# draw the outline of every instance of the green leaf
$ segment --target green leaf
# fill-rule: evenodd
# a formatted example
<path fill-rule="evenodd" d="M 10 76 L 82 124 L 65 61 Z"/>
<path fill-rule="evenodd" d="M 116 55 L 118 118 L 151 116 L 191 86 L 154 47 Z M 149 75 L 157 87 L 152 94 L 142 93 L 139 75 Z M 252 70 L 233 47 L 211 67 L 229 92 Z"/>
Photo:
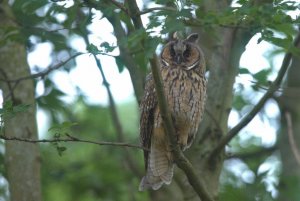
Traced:
<path fill-rule="evenodd" d="M 119 73 L 123 72 L 124 68 L 124 65 L 120 57 L 121 56 L 115 56 L 114 59 L 115 57 L 115 62 L 116 62 L 119 72 Z"/>
<path fill-rule="evenodd" d="M 59 156 L 62 156 L 64 151 L 68 150 L 67 149 L 66 147 L 58 146 L 56 146 L 56 148 L 58 152 Z"/>
<path fill-rule="evenodd" d="M 271 71 L 271 70 L 269 67 L 268 69 L 264 69 L 254 74 L 253 75 L 253 76 L 257 81 L 262 82 L 266 82 L 267 78 L 267 77 Z"/>
<path fill-rule="evenodd" d="M 277 46 L 284 48 L 285 50 L 289 49 L 289 48 L 293 41 L 292 42 L 292 38 L 283 38 L 273 37 L 269 37 L 271 38 L 267 38 L 266 40 L 272 43 Z"/>
<path fill-rule="evenodd" d="M 247 105 L 249 103 L 240 95 L 238 95 L 234 97 L 233 106 L 236 110 L 240 111 L 243 107 Z"/>
<path fill-rule="evenodd" d="M 89 44 L 86 49 L 87 49 L 87 51 L 94 55 L 100 54 L 102 52 L 93 44 Z"/>
<path fill-rule="evenodd" d="M 249 70 L 246 68 L 239 68 L 239 74 L 251 74 Z"/>
<path fill-rule="evenodd" d="M 104 49 L 104 52 L 109 53 L 107 52 L 111 52 L 117 47 L 115 46 L 111 46 L 108 42 L 104 42 L 100 44 L 100 47 Z"/>
<path fill-rule="evenodd" d="M 60 134 L 64 134 L 69 132 L 71 128 L 72 127 L 78 124 L 79 123 L 73 122 L 66 122 L 68 121 L 64 122 L 60 124 L 54 125 L 48 129 L 48 132 L 54 133 L 54 135 L 57 135 L 58 133 L 58 139 L 60 136 Z"/>
<path fill-rule="evenodd" d="M 23 2 L 22 8 L 23 12 L 29 14 L 35 13 L 37 9 L 38 9 L 46 5 L 46 3 L 49 3 L 45 0 L 30 0 L 32 1 L 28 1 L 24 3 Z"/>

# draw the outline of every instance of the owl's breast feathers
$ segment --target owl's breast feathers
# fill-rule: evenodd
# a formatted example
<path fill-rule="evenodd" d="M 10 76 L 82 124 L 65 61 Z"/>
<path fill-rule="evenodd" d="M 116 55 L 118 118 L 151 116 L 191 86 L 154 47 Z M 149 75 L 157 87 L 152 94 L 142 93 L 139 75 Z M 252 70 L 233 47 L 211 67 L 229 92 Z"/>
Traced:
<path fill-rule="evenodd" d="M 171 114 L 176 133 L 174 134 L 177 138 L 179 144 L 183 150 L 190 147 L 197 131 L 204 110 L 205 92 L 206 94 L 205 88 L 206 82 L 204 76 L 193 70 L 188 71 L 183 68 L 162 67 L 161 72 L 165 95 Z M 147 78 L 145 89 L 145 93 L 140 106 L 141 110 L 140 127 L 140 132 L 142 145 L 151 151 L 144 151 L 145 161 L 145 165 L 147 172 L 141 181 L 139 189 L 142 190 L 149 188 L 156 190 L 164 184 L 170 184 L 173 176 L 173 160 L 168 139 L 164 131 L 162 119 L 158 105 L 154 82 L 151 73 Z"/>
<path fill-rule="evenodd" d="M 187 147 L 183 147 L 184 149 L 189 147 L 196 133 L 201 119 L 204 112 L 204 105 L 206 94 L 206 81 L 204 76 L 192 70 L 188 71 L 181 68 L 177 68 L 161 67 L 161 73 L 164 86 L 164 90 L 166 97 L 172 116 L 174 122 L 175 129 L 178 133 L 180 139 L 180 135 L 189 135 L 183 138 L 189 137 L 187 142 L 182 142 L 183 144 L 187 143 Z"/>

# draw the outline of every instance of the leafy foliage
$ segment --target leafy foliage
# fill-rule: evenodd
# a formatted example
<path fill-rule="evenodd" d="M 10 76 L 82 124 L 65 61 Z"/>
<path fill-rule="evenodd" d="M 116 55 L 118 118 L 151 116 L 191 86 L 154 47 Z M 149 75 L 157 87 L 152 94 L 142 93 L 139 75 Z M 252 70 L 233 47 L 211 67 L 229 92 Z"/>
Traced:
<path fill-rule="evenodd" d="M 15 15 L 16 26 L 3 25 L 0 30 L 2 37 L 0 41 L 0 46 L 4 46 L 10 41 L 18 41 L 27 45 L 29 52 L 39 43 L 50 42 L 54 48 L 51 56 L 60 59 L 60 55 L 71 54 L 78 50 L 71 45 L 71 38 L 79 38 L 86 42 L 86 50 L 93 55 L 106 55 L 114 57 L 117 66 L 120 73 L 130 68 L 121 54 L 125 51 L 132 57 L 139 70 L 147 71 L 148 59 L 152 57 L 158 45 L 164 42 L 162 38 L 167 38 L 168 34 L 178 31 L 186 32 L 186 28 L 199 27 L 208 33 L 214 35 L 214 31 L 220 28 L 236 28 L 249 31 L 253 35 L 259 33 L 260 37 L 258 43 L 266 41 L 279 47 L 284 51 L 291 51 L 299 56 L 299 50 L 290 46 L 297 31 L 295 27 L 299 25 L 299 18 L 293 19 L 288 13 L 299 8 L 299 3 L 292 1 L 277 1 L 256 5 L 255 1 L 243 0 L 236 1 L 238 6 L 225 8 L 218 12 L 204 9 L 202 0 L 174 1 L 166 0 L 155 0 L 156 6 L 170 9 L 159 9 L 148 13 L 149 21 L 144 28 L 137 29 L 133 24 L 133 20 L 121 9 L 105 1 L 77 1 L 15 0 L 11 6 Z M 122 148 L 100 147 L 83 144 L 73 144 L 53 143 L 60 157 L 56 155 L 50 145 L 42 145 L 43 154 L 43 193 L 45 200 L 79 200 L 83 201 L 96 200 L 149 200 L 147 193 L 137 193 L 138 177 L 128 166 L 124 161 L 124 152 Z M 48 113 L 51 125 L 49 131 L 58 139 L 70 132 L 78 136 L 97 140 L 116 141 L 117 135 L 108 106 L 92 105 L 84 99 L 84 93 L 79 90 L 78 97 L 70 103 L 63 100 L 66 95 L 56 84 L 50 76 L 41 80 L 45 89 L 43 94 L 37 98 L 38 107 Z M 223 173 L 226 179 L 222 184 L 220 196 L 222 200 L 253 200 L 254 195 L 256 200 L 274 200 L 263 181 L 269 176 L 257 173 L 259 168 L 271 154 L 260 156 L 251 160 L 239 159 L 247 167 L 243 171 L 251 171 L 254 175 L 253 181 L 249 182 L 243 181 L 226 168 Z M 138 143 L 138 112 L 136 103 L 126 103 L 118 106 L 118 110 L 122 125 L 126 134 L 126 140 Z M 117 46 L 103 39 L 99 43 L 89 42 L 88 38 L 91 32 L 89 28 L 93 21 L 105 18 L 113 25 L 120 24 L 114 27 L 114 34 L 124 31 L 124 36 L 117 39 Z M 273 69 L 267 68 L 252 74 L 247 68 L 239 68 L 239 74 L 251 76 L 255 82 L 252 86 L 254 94 L 261 86 L 268 87 L 268 78 Z M 243 110 L 251 104 L 251 98 L 243 93 L 243 86 L 234 97 L 233 109 L 241 116 Z M 10 102 L 6 102 L 0 112 L 1 118 L 11 118 L 19 113 L 27 110 L 28 105 L 19 105 L 15 106 Z M 255 139 L 249 139 L 246 146 L 242 146 L 240 141 L 232 142 L 232 148 L 238 153 L 249 152 L 265 147 Z M 138 169 L 142 169 L 141 152 L 130 151 L 137 160 Z M 75 65 L 66 66 L 62 71 L 69 73 Z M 144 5 L 144 10 L 152 5 Z M 78 126 L 69 122 L 79 122 Z M 99 32 L 104 27 L 97 27 Z M 117 55 L 111 53 L 112 52 L 121 52 Z"/>

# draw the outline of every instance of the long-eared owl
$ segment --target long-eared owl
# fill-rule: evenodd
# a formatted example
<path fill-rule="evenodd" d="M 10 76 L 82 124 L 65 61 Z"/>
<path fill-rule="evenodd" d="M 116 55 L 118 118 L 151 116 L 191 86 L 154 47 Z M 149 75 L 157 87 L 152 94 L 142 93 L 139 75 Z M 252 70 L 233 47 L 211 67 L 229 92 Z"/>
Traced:
<path fill-rule="evenodd" d="M 204 105 L 206 94 L 205 63 L 205 59 L 202 51 L 197 44 L 198 34 L 191 34 L 186 39 L 182 40 L 175 37 L 163 47 L 160 58 L 160 71 L 164 87 L 164 91 L 171 114 L 176 133 L 175 134 L 178 143 L 183 151 L 190 147 L 197 132 L 200 121 L 204 112 Z M 143 190 L 150 188 L 157 190 L 164 184 L 170 184 L 173 176 L 174 161 L 171 153 L 169 140 L 164 131 L 163 122 L 158 105 L 157 97 L 151 72 L 147 77 L 146 82 L 144 95 L 140 105 L 140 136 L 142 146 L 149 149 L 149 151 L 144 151 L 146 174 L 142 179 L 138 190 Z"/>

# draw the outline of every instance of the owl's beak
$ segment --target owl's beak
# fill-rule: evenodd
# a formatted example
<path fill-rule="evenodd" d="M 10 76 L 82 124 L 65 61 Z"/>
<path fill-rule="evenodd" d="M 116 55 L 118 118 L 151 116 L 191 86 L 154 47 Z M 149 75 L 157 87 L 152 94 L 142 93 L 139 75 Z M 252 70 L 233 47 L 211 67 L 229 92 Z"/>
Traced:
<path fill-rule="evenodd" d="M 183 55 L 181 54 L 177 54 L 175 58 L 175 60 L 177 64 L 181 64 L 183 61 Z"/>

